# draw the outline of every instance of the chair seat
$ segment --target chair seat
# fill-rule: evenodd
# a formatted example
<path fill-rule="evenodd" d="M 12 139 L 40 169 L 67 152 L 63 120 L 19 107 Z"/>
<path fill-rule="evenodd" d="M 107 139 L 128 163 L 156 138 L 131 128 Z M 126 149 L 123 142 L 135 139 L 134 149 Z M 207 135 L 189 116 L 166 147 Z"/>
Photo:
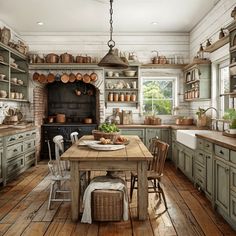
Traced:
<path fill-rule="evenodd" d="M 154 171 L 147 171 L 147 176 L 148 180 L 155 179 L 159 180 L 163 175 L 162 173 L 161 175 L 159 174 Z M 137 178 L 138 177 L 137 172 L 131 172 L 131 175 L 135 178 Z"/>

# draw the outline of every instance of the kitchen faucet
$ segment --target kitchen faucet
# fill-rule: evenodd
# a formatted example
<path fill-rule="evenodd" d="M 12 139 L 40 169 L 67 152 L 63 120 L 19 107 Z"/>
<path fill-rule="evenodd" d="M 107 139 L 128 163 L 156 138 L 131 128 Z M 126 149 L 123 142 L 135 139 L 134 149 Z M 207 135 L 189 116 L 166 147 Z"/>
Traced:
<path fill-rule="evenodd" d="M 214 119 L 216 124 L 216 130 L 218 130 L 218 125 L 219 113 L 217 109 L 213 107 L 210 107 L 206 109 L 203 113 L 204 115 L 208 110 L 212 109 L 215 110 L 216 114 L 216 118 Z M 211 128 L 214 129 L 214 126 L 212 121 L 211 126 Z"/>

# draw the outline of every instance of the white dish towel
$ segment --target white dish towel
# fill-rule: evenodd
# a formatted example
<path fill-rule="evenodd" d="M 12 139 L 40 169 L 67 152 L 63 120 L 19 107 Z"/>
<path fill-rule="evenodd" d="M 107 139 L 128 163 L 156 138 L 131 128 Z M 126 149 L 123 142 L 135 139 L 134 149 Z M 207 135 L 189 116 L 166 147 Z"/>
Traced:
<path fill-rule="evenodd" d="M 128 220 L 128 200 L 127 189 L 124 181 L 120 178 L 115 178 L 107 176 L 98 176 L 93 179 L 86 189 L 84 193 L 83 200 L 83 208 L 84 208 L 82 217 L 81 222 L 83 223 L 87 223 L 91 224 L 92 222 L 91 209 L 91 193 L 95 190 L 100 189 L 104 189 L 119 190 L 124 192 L 123 197 L 124 195 L 123 204 L 123 220 L 126 221 Z"/>

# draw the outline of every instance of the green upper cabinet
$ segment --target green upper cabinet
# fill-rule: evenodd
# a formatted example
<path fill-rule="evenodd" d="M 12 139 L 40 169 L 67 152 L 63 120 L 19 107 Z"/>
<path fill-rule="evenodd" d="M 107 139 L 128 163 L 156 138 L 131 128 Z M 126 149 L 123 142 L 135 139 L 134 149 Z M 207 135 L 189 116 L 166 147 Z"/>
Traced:
<path fill-rule="evenodd" d="M 1 43 L 0 44 L 0 85 L 1 91 L 0 96 L 0 100 L 24 101 L 28 101 L 28 66 L 27 59 L 26 55 L 22 54 L 15 50 Z"/>
<path fill-rule="evenodd" d="M 187 65 L 184 69 L 185 82 L 184 85 L 184 97 L 185 101 L 191 101 L 201 99 L 210 99 L 211 97 L 211 66 L 210 61 L 205 60 L 207 61 L 199 63 L 194 63 Z"/>

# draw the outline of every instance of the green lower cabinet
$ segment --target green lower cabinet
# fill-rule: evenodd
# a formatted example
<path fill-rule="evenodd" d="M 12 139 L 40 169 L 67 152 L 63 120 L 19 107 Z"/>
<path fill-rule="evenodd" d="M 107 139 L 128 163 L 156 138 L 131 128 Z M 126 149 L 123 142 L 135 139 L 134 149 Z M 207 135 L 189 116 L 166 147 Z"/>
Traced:
<path fill-rule="evenodd" d="M 3 176 L 2 165 L 3 153 L 3 149 L 0 148 L 0 183 L 3 182 Z"/>
<path fill-rule="evenodd" d="M 177 165 L 177 155 L 178 149 L 177 151 L 177 146 L 176 142 L 172 140 L 172 154 L 171 152 L 172 156 L 172 160 L 175 165 L 176 167 Z"/>
<path fill-rule="evenodd" d="M 219 208 L 220 207 L 223 210 L 228 214 L 229 214 L 229 166 L 223 162 L 218 160 L 216 160 L 215 163 L 215 202 Z"/>
<path fill-rule="evenodd" d="M 146 128 L 145 137 L 146 135 L 146 143 L 145 143 L 148 148 L 150 144 L 150 140 L 155 137 L 157 137 L 164 142 L 168 143 L 170 145 L 169 147 L 168 154 L 167 158 L 170 159 L 171 159 L 171 152 L 170 135 L 170 130 L 168 129 L 159 128 L 155 128 L 149 129 L 151 128 Z"/>
<path fill-rule="evenodd" d="M 234 221 L 236 222 L 236 192 L 231 191 L 230 196 L 230 218 Z"/>
<path fill-rule="evenodd" d="M 193 163 L 194 151 L 187 147 L 177 142 L 176 141 L 177 145 L 177 167 L 191 180 L 193 180 Z"/>
<path fill-rule="evenodd" d="M 209 198 L 211 199 L 213 195 L 212 196 L 213 192 L 213 159 L 211 154 L 207 154 L 205 155 L 206 159 L 206 180 L 205 191 Z"/>
<path fill-rule="evenodd" d="M 139 136 L 139 137 L 145 144 L 145 129 L 133 129 L 129 128 L 131 129 L 120 129 L 122 135 L 135 135 Z"/>

